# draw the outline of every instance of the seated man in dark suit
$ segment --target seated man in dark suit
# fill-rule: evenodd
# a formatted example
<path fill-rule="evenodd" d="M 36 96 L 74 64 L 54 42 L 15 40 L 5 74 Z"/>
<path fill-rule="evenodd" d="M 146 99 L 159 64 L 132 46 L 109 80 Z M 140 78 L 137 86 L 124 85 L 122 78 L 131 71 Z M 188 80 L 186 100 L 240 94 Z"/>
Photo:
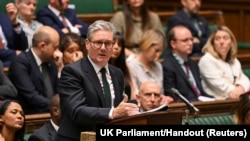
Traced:
<path fill-rule="evenodd" d="M 187 26 L 191 32 L 194 40 L 193 39 L 194 44 L 192 45 L 194 45 L 192 53 L 188 54 L 191 56 L 200 56 L 202 55 L 201 51 L 209 36 L 211 32 L 209 28 L 207 20 L 203 17 L 197 14 L 201 6 L 201 0 L 180 0 L 183 7 L 183 8 L 176 13 L 176 14 L 171 17 L 170 18 L 167 25 L 168 29 L 167 33 L 176 25 L 182 24 Z"/>
<path fill-rule="evenodd" d="M 44 8 L 39 9 L 36 15 L 37 20 L 45 25 L 51 26 L 52 27 L 57 30 L 60 34 L 72 32 L 80 35 L 81 37 L 86 38 L 87 31 L 88 25 L 80 19 L 77 18 L 77 14 L 75 10 L 75 9 L 68 8 L 69 0 L 65 1 L 66 0 L 49 0 L 49 2 L 48 6 L 42 7 Z"/>
<path fill-rule="evenodd" d="M 27 52 L 23 52 L 14 59 L 13 59 L 9 68 L 9 77 L 12 82 L 18 90 L 18 99 L 21 103 L 24 110 L 25 114 L 32 114 L 49 112 L 49 103 L 50 99 L 53 95 L 57 93 L 57 88 L 58 74 L 57 67 L 54 61 L 54 52 L 58 49 L 59 43 L 59 36 L 58 32 L 54 29 L 48 26 L 41 26 L 35 33 L 33 37 L 32 48 Z"/>
<path fill-rule="evenodd" d="M 0 59 L 3 63 L 4 67 L 9 67 L 10 64 L 13 58 L 14 58 L 23 51 L 28 48 L 28 43 L 27 38 L 25 34 L 17 20 L 16 16 L 17 14 L 17 10 L 10 7 L 6 6 L 6 9 L 7 15 L 2 13 L 0 13 Z"/>
<path fill-rule="evenodd" d="M 60 117 L 60 101 L 59 94 L 55 94 L 51 99 L 50 104 L 50 114 L 51 118 L 49 122 L 46 123 L 41 127 L 33 132 L 29 138 L 28 141 L 54 141 L 57 131 L 59 127 Z"/>
<path fill-rule="evenodd" d="M 190 31 L 186 26 L 182 25 L 177 25 L 170 30 L 167 36 L 168 42 L 167 40 L 169 50 L 171 51 L 165 56 L 163 64 L 164 82 L 163 81 L 165 95 L 166 94 L 173 97 L 174 97 L 175 101 L 176 101 L 180 100 L 176 97 L 171 89 L 174 88 L 178 90 L 187 100 L 192 101 L 197 101 L 202 98 L 206 97 L 210 97 L 205 92 L 202 87 L 201 82 L 200 74 L 197 62 L 196 62 L 189 58 L 188 54 L 192 53 L 193 45 L 193 37 Z"/>

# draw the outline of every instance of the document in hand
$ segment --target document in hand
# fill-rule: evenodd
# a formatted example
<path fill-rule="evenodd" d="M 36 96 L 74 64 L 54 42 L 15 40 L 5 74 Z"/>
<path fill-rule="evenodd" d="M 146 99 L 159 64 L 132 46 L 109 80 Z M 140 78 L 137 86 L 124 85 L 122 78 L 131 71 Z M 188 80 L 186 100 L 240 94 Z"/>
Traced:
<path fill-rule="evenodd" d="M 168 109 L 168 105 L 166 104 L 162 104 L 162 105 L 158 107 L 147 111 L 141 112 L 142 113 L 147 113 L 161 111 L 166 111 Z"/>
<path fill-rule="evenodd" d="M 204 96 L 199 96 L 198 99 L 200 101 L 215 101 L 215 98 L 208 97 Z"/>

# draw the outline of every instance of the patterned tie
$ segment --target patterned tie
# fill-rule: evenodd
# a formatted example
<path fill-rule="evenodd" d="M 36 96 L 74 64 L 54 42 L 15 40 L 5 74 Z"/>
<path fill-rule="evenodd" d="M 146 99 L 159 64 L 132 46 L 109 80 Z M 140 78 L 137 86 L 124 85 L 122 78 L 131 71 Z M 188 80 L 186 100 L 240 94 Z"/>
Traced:
<path fill-rule="evenodd" d="M 196 87 L 194 83 L 190 77 L 190 69 L 187 61 L 185 61 L 184 64 L 186 70 L 186 74 L 188 78 L 192 88 L 198 98 L 200 96 L 200 92 L 199 92 L 197 87 Z"/>
<path fill-rule="evenodd" d="M 49 99 L 54 95 L 52 87 L 52 85 L 49 74 L 48 69 L 48 63 L 44 63 L 41 65 L 42 69 L 42 73 L 44 81 L 46 88 L 46 92 L 47 96 Z"/>
<path fill-rule="evenodd" d="M 104 92 L 106 103 L 106 107 L 111 107 L 111 96 L 110 87 L 106 77 L 106 69 L 104 68 L 103 67 L 100 71 L 102 76 L 103 86 Z"/>

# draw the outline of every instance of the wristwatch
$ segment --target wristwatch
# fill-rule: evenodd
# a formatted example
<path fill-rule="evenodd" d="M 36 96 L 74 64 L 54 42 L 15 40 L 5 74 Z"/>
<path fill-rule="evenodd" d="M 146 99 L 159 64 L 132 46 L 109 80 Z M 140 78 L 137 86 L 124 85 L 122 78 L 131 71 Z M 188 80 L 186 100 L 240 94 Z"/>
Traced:
<path fill-rule="evenodd" d="M 20 26 L 20 25 L 19 21 L 18 23 L 11 25 L 15 28 Z"/>

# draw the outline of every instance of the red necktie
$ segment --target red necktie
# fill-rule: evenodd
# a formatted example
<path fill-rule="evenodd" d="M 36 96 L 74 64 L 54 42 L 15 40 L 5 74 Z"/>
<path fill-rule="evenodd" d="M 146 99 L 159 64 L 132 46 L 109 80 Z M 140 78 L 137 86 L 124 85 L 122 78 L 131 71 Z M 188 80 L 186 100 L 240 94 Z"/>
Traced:
<path fill-rule="evenodd" d="M 62 21 L 64 25 L 64 27 L 68 27 L 68 25 L 66 21 L 66 18 L 62 12 L 60 15 L 62 19 Z"/>
<path fill-rule="evenodd" d="M 3 49 L 4 47 L 1 36 L 0 38 L 0 49 Z"/>
<path fill-rule="evenodd" d="M 190 72 L 190 68 L 189 67 L 188 62 L 185 61 L 184 64 L 186 70 L 186 74 L 190 82 L 191 86 L 197 97 L 201 96 L 200 95 L 200 94 L 197 88 L 194 84 L 194 83 L 190 77 L 189 72 Z"/>

